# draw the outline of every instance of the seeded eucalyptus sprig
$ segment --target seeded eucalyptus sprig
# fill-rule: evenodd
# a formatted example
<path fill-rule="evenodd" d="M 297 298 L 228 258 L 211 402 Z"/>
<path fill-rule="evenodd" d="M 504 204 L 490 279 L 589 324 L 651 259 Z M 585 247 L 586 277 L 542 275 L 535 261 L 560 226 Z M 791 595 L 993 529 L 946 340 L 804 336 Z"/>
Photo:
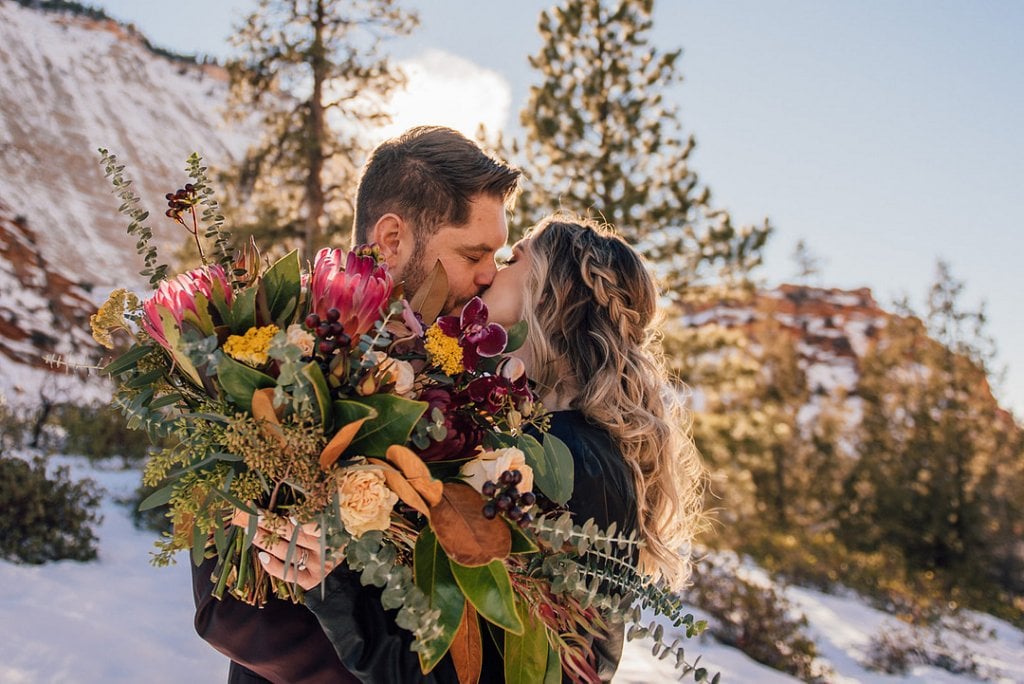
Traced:
<path fill-rule="evenodd" d="M 105 148 L 100 148 L 101 164 L 105 170 L 105 177 L 110 178 L 116 193 L 122 201 L 118 211 L 130 217 L 131 221 L 127 229 L 128 234 L 137 238 L 136 247 L 137 253 L 144 257 L 144 268 L 139 274 L 148 278 L 150 284 L 154 289 L 166 278 L 167 264 L 157 264 L 158 254 L 156 246 L 151 244 L 153 234 L 151 229 L 144 224 L 150 213 L 141 208 L 139 199 L 132 187 L 133 181 L 124 175 L 124 165 L 118 163 L 116 156 L 111 154 Z"/>
<path fill-rule="evenodd" d="M 206 226 L 205 238 L 213 242 L 213 256 L 218 264 L 224 268 L 226 273 L 231 273 L 233 261 L 229 248 L 230 233 L 224 229 L 225 217 L 221 214 L 219 205 L 207 174 L 208 168 L 202 165 L 202 159 L 198 154 L 193 152 L 187 160 L 187 171 L 189 176 L 193 181 L 192 185 L 200 203 L 204 207 L 201 217 L 203 222 Z"/>

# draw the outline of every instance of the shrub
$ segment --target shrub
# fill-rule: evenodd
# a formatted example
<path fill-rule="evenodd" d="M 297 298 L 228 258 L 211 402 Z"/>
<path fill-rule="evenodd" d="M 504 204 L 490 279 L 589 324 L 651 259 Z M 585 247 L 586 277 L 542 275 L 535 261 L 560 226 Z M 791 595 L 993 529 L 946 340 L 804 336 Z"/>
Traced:
<path fill-rule="evenodd" d="M 10 561 L 38 564 L 53 560 L 67 559 L 86 561 L 96 558 L 96 537 L 91 527 L 103 519 L 96 512 L 101 496 L 98 486 L 91 478 L 72 483 L 66 466 L 57 468 L 51 476 L 47 476 L 45 460 L 37 456 L 31 463 L 16 457 L 0 456 L 0 557 Z"/>
<path fill-rule="evenodd" d="M 105 405 L 78 405 L 67 403 L 56 406 L 50 421 L 62 427 L 64 435 L 58 448 L 64 454 L 83 455 L 93 460 L 120 456 L 125 463 L 139 460 L 147 456 L 152 445 L 145 432 L 127 428 L 125 418 L 113 407 Z"/>
<path fill-rule="evenodd" d="M 802 630 L 808 625 L 805 616 L 793 617 L 791 604 L 775 588 L 761 586 L 740 576 L 738 562 L 730 557 L 721 555 L 699 562 L 693 572 L 693 585 L 684 592 L 684 598 L 710 615 L 710 631 L 721 643 L 738 648 L 756 661 L 809 682 L 825 681 L 828 673 L 815 663 L 817 652 L 815 644 Z"/>
<path fill-rule="evenodd" d="M 897 675 L 906 675 L 914 664 L 929 665 L 959 675 L 967 675 L 975 678 L 988 679 L 975 657 L 967 648 L 955 649 L 948 645 L 942 635 L 943 628 L 950 628 L 952 624 L 948 619 L 924 628 L 901 625 L 895 629 L 882 628 L 869 642 L 865 665 L 871 669 Z M 969 628 L 956 629 L 968 638 L 976 638 Z M 976 624 L 974 630 L 981 629 Z"/>

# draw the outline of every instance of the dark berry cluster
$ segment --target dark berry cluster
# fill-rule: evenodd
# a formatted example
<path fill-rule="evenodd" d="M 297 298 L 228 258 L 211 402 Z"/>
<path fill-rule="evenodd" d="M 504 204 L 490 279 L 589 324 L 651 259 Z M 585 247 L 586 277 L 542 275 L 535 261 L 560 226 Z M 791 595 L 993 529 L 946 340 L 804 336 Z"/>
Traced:
<path fill-rule="evenodd" d="M 533 519 L 532 515 L 522 509 L 533 505 L 536 501 L 536 496 L 532 491 L 519 492 L 518 487 L 522 480 L 522 473 L 517 470 L 508 470 L 500 474 L 497 483 L 489 480 L 482 485 L 482 493 L 491 499 L 483 506 L 483 515 L 489 519 L 495 518 L 499 512 L 503 513 L 511 520 L 515 522 L 521 527 L 526 527 Z"/>
<path fill-rule="evenodd" d="M 184 187 L 179 189 L 173 193 L 168 193 L 164 196 L 167 200 L 169 209 L 165 213 L 166 216 L 182 223 L 181 213 L 188 210 L 197 204 L 197 197 L 194 185 L 188 182 Z"/>
<path fill-rule="evenodd" d="M 352 339 L 346 334 L 340 321 L 340 311 L 336 308 L 329 308 L 326 313 L 326 320 L 322 320 L 318 314 L 314 313 L 309 314 L 304 321 L 305 325 L 317 337 L 317 349 L 324 358 L 329 358 L 336 350 L 348 347 Z"/>

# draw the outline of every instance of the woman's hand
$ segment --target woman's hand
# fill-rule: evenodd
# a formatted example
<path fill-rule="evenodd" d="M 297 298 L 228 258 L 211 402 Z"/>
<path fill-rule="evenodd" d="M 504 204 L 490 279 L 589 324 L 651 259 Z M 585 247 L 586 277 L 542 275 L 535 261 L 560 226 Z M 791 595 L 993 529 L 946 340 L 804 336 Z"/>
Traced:
<path fill-rule="evenodd" d="M 314 523 L 308 523 L 300 527 L 290 565 L 286 566 L 285 560 L 295 527 L 293 523 L 286 521 L 279 522 L 273 528 L 267 519 L 261 516 L 257 517 L 257 531 L 252 543 L 260 549 L 258 557 L 265 570 L 271 575 L 288 582 L 295 582 L 306 591 L 315 586 L 341 562 L 342 554 L 338 551 L 332 558 L 321 559 L 321 548 L 320 531 Z M 247 528 L 251 515 L 243 511 L 236 510 L 231 523 L 242 528 Z"/>

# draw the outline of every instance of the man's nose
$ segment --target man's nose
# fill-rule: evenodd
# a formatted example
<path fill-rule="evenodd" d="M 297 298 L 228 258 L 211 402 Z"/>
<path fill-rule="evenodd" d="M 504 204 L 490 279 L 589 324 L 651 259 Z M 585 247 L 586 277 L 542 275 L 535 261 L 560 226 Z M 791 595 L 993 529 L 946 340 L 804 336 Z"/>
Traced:
<path fill-rule="evenodd" d="M 481 264 L 480 268 L 476 271 L 474 282 L 479 287 L 488 287 L 492 284 L 497 272 L 497 266 L 493 260 L 489 260 Z"/>

